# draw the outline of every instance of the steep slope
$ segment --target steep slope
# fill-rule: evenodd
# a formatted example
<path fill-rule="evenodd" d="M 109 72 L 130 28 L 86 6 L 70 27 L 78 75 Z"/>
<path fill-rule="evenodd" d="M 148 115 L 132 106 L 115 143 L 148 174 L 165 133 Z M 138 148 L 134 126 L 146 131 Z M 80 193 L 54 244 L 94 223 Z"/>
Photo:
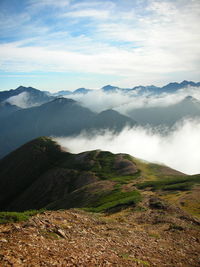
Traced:
<path fill-rule="evenodd" d="M 99 115 L 82 106 L 77 102 L 71 99 L 63 98 L 58 98 L 48 103 L 46 103 L 40 106 L 21 110 L 13 113 L 5 119 L 0 119 L 1 128 L 0 137 L 0 145 L 1 149 L 0 154 L 0 158 L 31 139 L 41 136 L 66 136 L 78 134 L 83 130 L 107 128 L 119 131 L 123 127 L 129 124 L 133 125 L 134 123 L 131 119 L 118 113 L 113 111 L 111 112 L 106 112 L 107 115 L 104 123 L 102 120 L 103 113 Z M 109 116 L 110 113 L 115 115 Z"/>
<path fill-rule="evenodd" d="M 193 118 L 200 117 L 200 102 L 196 99 L 190 96 L 188 96 L 180 102 L 175 104 L 163 107 L 148 107 L 135 109 L 131 110 L 128 114 L 131 118 L 135 119 L 138 123 L 143 125 L 148 124 L 153 125 L 151 126 L 164 125 L 171 126 L 180 120 L 184 118 L 192 117 Z"/>
<path fill-rule="evenodd" d="M 190 200 L 186 210 L 190 212 L 190 204 L 193 198 L 193 192 L 198 189 L 197 185 L 200 184 L 200 175 L 192 176 L 187 176 L 167 167 L 160 165 L 147 163 L 125 154 L 111 154 L 113 153 L 98 150 L 85 152 L 78 154 L 72 154 L 68 152 L 64 152 L 56 143 L 49 138 L 42 137 L 34 140 L 15 151 L 0 161 L 0 206 L 1 210 L 22 210 L 46 208 L 50 209 L 54 209 L 82 207 L 88 210 L 97 212 L 108 211 L 116 211 L 130 206 L 135 207 L 143 198 L 149 201 L 149 197 L 155 196 L 157 202 L 162 204 L 161 198 L 170 200 L 170 196 L 175 196 L 178 191 L 177 204 L 179 197 L 181 200 L 178 206 L 184 209 L 181 205 L 185 199 L 184 196 L 185 192 L 190 192 Z M 198 214 L 199 203 L 197 203 L 195 214 Z M 147 194 L 149 189 L 150 194 Z"/>
<path fill-rule="evenodd" d="M 59 146 L 49 139 L 45 138 L 40 138 L 36 140 L 24 145 L 17 150 L 12 153 L 0 161 L 0 204 L 1 210 L 6 204 L 11 202 L 24 190 L 28 187 L 41 175 L 49 168 L 54 165 L 56 160 L 60 158 L 62 154 Z"/>
<path fill-rule="evenodd" d="M 8 116 L 12 113 L 21 109 L 21 108 L 15 105 L 11 105 L 10 103 L 4 102 L 0 102 L 0 119 L 3 118 L 7 117 Z"/>
<path fill-rule="evenodd" d="M 125 126 L 130 126 L 130 127 L 136 124 L 136 122 L 127 116 L 121 114 L 113 110 L 110 109 L 108 110 L 103 111 L 96 116 L 94 118 L 92 122 L 90 127 L 96 129 L 108 129 L 118 131 L 122 130 Z"/>

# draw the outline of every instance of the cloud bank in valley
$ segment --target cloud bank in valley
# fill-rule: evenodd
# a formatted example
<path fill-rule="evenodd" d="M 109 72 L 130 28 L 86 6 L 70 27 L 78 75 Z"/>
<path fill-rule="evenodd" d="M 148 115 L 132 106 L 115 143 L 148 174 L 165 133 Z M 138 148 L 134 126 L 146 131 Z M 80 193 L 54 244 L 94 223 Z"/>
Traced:
<path fill-rule="evenodd" d="M 126 128 L 118 134 L 114 134 L 109 131 L 94 134 L 92 137 L 87 135 L 87 133 L 83 133 L 76 137 L 69 137 L 55 138 L 62 146 L 67 148 L 71 152 L 76 153 L 84 151 L 97 149 L 106 150 L 116 153 L 127 153 L 133 156 L 152 162 L 162 163 L 170 167 L 185 173 L 188 174 L 195 174 L 200 173 L 200 155 L 199 151 L 200 145 L 200 120 L 185 120 L 176 125 L 174 129 L 166 135 L 162 135 L 157 131 L 156 133 L 155 129 L 138 127 L 132 128 Z"/>
<path fill-rule="evenodd" d="M 15 105 L 22 108 L 27 108 L 31 106 L 29 102 L 29 94 L 27 92 L 23 92 L 15 96 L 9 97 L 11 98 L 6 99 L 6 102 L 10 103 L 11 105 Z"/>
<path fill-rule="evenodd" d="M 65 96 L 68 98 L 72 98 L 77 101 L 82 105 L 96 112 L 100 112 L 107 109 L 114 109 L 117 111 L 126 115 L 128 115 L 128 112 L 133 109 L 140 108 L 169 106 L 177 103 L 183 100 L 186 96 L 191 96 L 195 98 L 200 101 L 200 87 L 189 87 L 187 88 L 179 89 L 178 91 L 172 94 L 163 93 L 157 96 L 153 94 L 147 93 L 141 95 L 138 90 L 134 90 L 130 93 L 124 93 L 120 91 L 113 92 L 111 93 L 107 93 L 102 90 L 94 90 L 86 94 L 80 94 Z"/>

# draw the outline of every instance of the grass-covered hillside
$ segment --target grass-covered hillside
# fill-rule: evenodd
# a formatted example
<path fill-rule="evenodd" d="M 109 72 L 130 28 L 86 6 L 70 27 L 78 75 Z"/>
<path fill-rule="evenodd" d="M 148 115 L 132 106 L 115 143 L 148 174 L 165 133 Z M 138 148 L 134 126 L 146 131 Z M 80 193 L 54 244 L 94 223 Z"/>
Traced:
<path fill-rule="evenodd" d="M 200 183 L 200 175 L 188 176 L 164 166 L 141 161 L 126 154 L 113 154 L 109 152 L 96 150 L 84 152 L 79 154 L 73 154 L 62 150 L 60 146 L 51 139 L 45 137 L 41 137 L 30 142 L 13 152 L 0 161 L 0 207 L 1 211 L 22 211 L 36 209 L 55 209 L 82 208 L 88 211 L 97 212 L 114 212 L 129 207 L 136 209 L 147 209 L 146 203 L 150 201 L 153 206 L 165 205 L 162 203 L 176 203 L 179 207 L 192 214 L 198 216 L 200 203 L 197 196 L 199 191 Z M 152 196 L 154 200 L 152 203 Z"/>

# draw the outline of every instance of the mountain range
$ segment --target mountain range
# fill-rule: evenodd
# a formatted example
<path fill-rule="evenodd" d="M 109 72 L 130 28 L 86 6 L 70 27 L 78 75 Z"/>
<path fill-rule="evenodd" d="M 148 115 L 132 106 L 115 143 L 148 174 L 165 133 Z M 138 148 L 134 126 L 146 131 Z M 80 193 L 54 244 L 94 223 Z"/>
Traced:
<path fill-rule="evenodd" d="M 86 130 L 92 134 L 92 130 L 109 129 L 118 132 L 122 130 L 126 126 L 132 127 L 136 122 L 130 118 L 112 110 L 107 110 L 100 113 L 95 113 L 88 109 L 82 106 L 75 100 L 64 98 L 57 98 L 52 101 L 38 106 L 25 109 L 21 109 L 10 114 L 5 117 L 0 118 L 1 129 L 0 136 L 0 145 L 1 149 L 0 154 L 1 157 L 5 155 L 26 142 L 34 138 L 45 135 L 46 136 L 70 136 L 79 134 L 82 130 Z"/>
<path fill-rule="evenodd" d="M 9 103 L 15 105 L 20 106 L 20 96 L 25 98 L 24 102 L 26 102 L 24 107 L 29 107 L 43 104 L 52 100 L 58 97 L 63 96 L 84 95 L 96 90 L 83 88 L 79 88 L 73 91 L 66 91 L 66 90 L 55 92 L 57 93 L 51 93 L 47 91 L 41 91 L 32 87 L 19 86 L 18 88 L 5 91 L 0 91 L 0 103 Z M 113 93 L 120 92 L 125 94 L 129 94 L 137 92 L 138 94 L 142 94 L 146 93 L 150 94 L 157 95 L 164 93 L 174 93 L 180 89 L 186 88 L 191 86 L 192 87 L 200 87 L 200 82 L 195 83 L 191 81 L 184 81 L 180 83 L 174 82 L 175 83 L 170 83 L 162 87 L 158 87 L 153 85 L 149 86 L 136 86 L 132 88 L 120 88 L 115 86 L 109 85 L 103 86 L 100 90 L 105 93 Z"/>
<path fill-rule="evenodd" d="M 131 93 L 137 91 L 139 91 L 140 94 L 149 93 L 154 94 L 169 93 L 173 93 L 180 89 L 186 88 L 190 86 L 193 87 L 198 87 L 200 86 L 200 82 L 194 83 L 196 82 L 188 81 L 185 80 L 180 83 L 175 82 L 171 83 L 168 84 L 162 87 L 158 87 L 153 85 L 147 86 L 141 86 L 143 85 L 132 87 L 134 88 L 121 88 L 116 86 L 108 85 L 105 86 L 101 88 L 102 91 L 108 93 L 120 92 L 125 93 Z M 56 93 L 53 95 L 62 96 L 60 95 L 80 94 L 87 94 L 87 93 L 92 91 L 92 89 L 80 88 L 73 91 L 67 91 L 63 90 Z"/>
<path fill-rule="evenodd" d="M 185 118 L 200 118 L 200 102 L 193 97 L 188 96 L 177 103 L 166 106 L 145 106 L 141 108 L 129 108 L 125 115 L 121 114 L 117 111 L 118 106 L 113 108 L 117 110 L 108 109 L 98 113 L 93 111 L 86 107 L 82 103 L 69 98 L 65 98 L 53 95 L 45 91 L 41 91 L 33 88 L 21 86 L 14 90 L 4 91 L 0 92 L 0 123 L 1 127 L 0 136 L 0 159 L 4 156 L 18 147 L 34 138 L 41 136 L 72 136 L 80 134 L 85 129 L 89 136 L 102 130 L 108 129 L 114 132 L 120 132 L 126 126 L 132 127 L 136 125 L 141 125 L 145 127 L 148 125 L 155 126 L 163 125 L 172 128 L 174 124 Z M 145 87 L 141 86 L 130 89 L 123 89 L 108 85 L 103 87 L 101 90 L 106 93 L 122 91 L 128 94 L 133 91 L 142 90 L 141 92 L 151 91 L 155 93 L 155 97 L 158 92 L 172 92 L 189 86 L 198 87 L 199 83 L 184 81 L 181 83 L 171 83 L 161 88 L 150 86 Z M 68 92 L 68 96 L 79 95 L 85 95 L 93 90 L 83 88 L 79 88 L 73 92 Z M 26 103 L 25 108 L 20 106 L 23 101 Z M 137 98 L 130 97 L 130 100 L 137 101 Z"/>

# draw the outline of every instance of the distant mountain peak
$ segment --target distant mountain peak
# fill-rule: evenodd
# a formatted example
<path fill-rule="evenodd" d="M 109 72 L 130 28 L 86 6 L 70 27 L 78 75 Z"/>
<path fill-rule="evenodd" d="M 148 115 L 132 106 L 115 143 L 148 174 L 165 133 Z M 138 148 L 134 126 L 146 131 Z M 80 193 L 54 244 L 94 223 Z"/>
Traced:
<path fill-rule="evenodd" d="M 39 91 L 41 90 L 28 86 L 30 87 L 20 86 L 18 87 L 14 90 L 19 91 L 28 91 L 33 90 L 31 91 L 35 90 L 33 91 Z"/>
<path fill-rule="evenodd" d="M 41 91 L 32 87 L 26 87 L 21 85 L 15 89 L 13 89 L 6 91 L 0 91 L 0 102 L 5 101 L 9 102 L 11 99 L 12 103 L 10 104 L 14 104 L 23 108 L 28 107 L 36 106 L 50 101 L 55 98 L 55 97 L 43 91 Z M 24 96 L 20 94 L 24 94 L 25 97 L 20 97 L 20 101 L 17 100 L 19 100 L 18 97 L 19 95 Z"/>
<path fill-rule="evenodd" d="M 102 90 L 105 92 L 112 92 L 116 91 L 120 89 L 119 87 L 110 85 L 105 85 L 107 86 L 102 87 Z"/>
<path fill-rule="evenodd" d="M 76 89 L 74 92 L 73 90 L 73 94 L 86 94 L 92 90 L 90 89 L 83 88 L 80 88 Z"/>
<path fill-rule="evenodd" d="M 59 97 L 50 102 L 51 103 L 68 104 L 71 103 L 75 103 L 78 102 L 74 100 L 69 98 L 61 97 Z"/>
<path fill-rule="evenodd" d="M 185 99 L 190 100 L 197 100 L 195 98 L 189 95 L 190 96 L 186 96 Z"/>
<path fill-rule="evenodd" d="M 184 102 L 193 103 L 199 103 L 200 105 L 200 102 L 195 98 L 191 96 L 186 96 L 183 100 Z"/>
<path fill-rule="evenodd" d="M 194 82 L 185 80 L 180 83 L 182 85 L 187 85 L 196 84 Z"/>
<path fill-rule="evenodd" d="M 17 87 L 16 90 L 18 90 L 26 88 L 27 87 L 25 87 L 21 85 Z"/>

